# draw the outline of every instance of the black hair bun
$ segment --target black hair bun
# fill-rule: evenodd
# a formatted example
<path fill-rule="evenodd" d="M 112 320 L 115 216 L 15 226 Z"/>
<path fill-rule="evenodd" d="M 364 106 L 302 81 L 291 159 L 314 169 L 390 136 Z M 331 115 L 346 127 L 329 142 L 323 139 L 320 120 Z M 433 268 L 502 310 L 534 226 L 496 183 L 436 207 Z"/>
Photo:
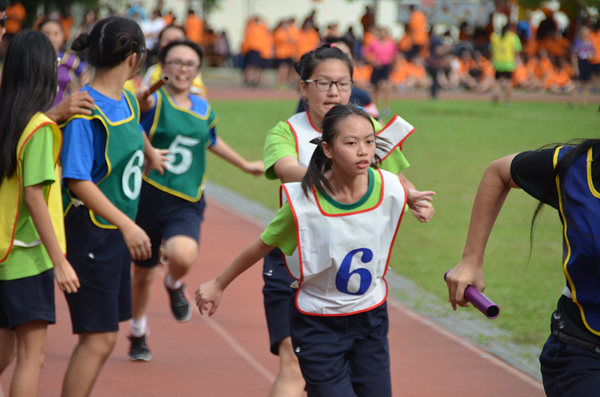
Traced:
<path fill-rule="evenodd" d="M 82 33 L 74 40 L 71 46 L 71 49 L 78 52 L 83 51 L 87 48 L 89 47 L 90 41 L 88 33 Z"/>

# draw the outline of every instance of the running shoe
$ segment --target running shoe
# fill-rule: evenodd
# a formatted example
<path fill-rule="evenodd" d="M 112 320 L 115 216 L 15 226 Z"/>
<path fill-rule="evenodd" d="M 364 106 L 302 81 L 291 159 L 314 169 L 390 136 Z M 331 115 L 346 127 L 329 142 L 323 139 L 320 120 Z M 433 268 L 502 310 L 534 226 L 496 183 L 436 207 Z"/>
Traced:
<path fill-rule="evenodd" d="M 169 295 L 170 299 L 170 304 L 172 313 L 175 319 L 180 322 L 186 322 L 191 318 L 192 314 L 192 308 L 188 302 L 184 288 L 185 288 L 185 284 L 182 284 L 179 288 L 175 289 L 171 289 L 167 286 L 165 286 Z"/>
<path fill-rule="evenodd" d="M 130 347 L 128 355 L 130 360 L 135 361 L 151 361 L 152 355 L 148 348 L 146 344 L 146 334 L 140 337 L 136 337 L 132 335 L 128 336 L 128 338 L 130 341 Z"/>

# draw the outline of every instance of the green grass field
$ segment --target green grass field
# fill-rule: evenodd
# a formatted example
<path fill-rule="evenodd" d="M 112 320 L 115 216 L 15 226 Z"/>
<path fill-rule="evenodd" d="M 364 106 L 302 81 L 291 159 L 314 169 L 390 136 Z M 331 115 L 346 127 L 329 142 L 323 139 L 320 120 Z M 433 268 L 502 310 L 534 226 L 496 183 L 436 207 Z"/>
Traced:
<path fill-rule="evenodd" d="M 444 299 L 448 296 L 442 274 L 460 261 L 465 241 L 473 198 L 486 166 L 495 159 L 509 154 L 575 138 L 599 138 L 600 116 L 592 104 L 585 109 L 570 109 L 563 103 L 517 102 L 510 107 L 493 105 L 483 96 L 480 101 L 440 101 L 418 100 L 393 102 L 392 112 L 401 116 L 416 127 L 415 133 L 405 141 L 403 150 L 411 165 L 404 173 L 419 189 L 437 191 L 434 203 L 436 213 L 430 224 L 421 224 L 410 216 L 406 217 L 400 229 L 391 265 L 396 272 L 412 280 L 420 286 Z M 500 306 L 501 313 L 494 323 L 512 333 L 515 342 L 540 345 L 548 335 L 549 318 L 564 285 L 561 267 L 561 226 L 555 210 L 547 207 L 536 230 L 530 258 L 530 223 L 536 202 L 522 191 L 512 191 L 490 237 L 485 262 L 486 294 Z M 278 121 L 287 119 L 295 109 L 296 101 L 214 101 L 213 105 L 219 117 L 218 133 L 231 146 L 249 159 L 261 159 L 264 139 L 267 133 Z M 214 156 L 208 156 L 209 180 L 236 191 L 273 209 L 278 206 L 278 182 L 247 176 Z"/>

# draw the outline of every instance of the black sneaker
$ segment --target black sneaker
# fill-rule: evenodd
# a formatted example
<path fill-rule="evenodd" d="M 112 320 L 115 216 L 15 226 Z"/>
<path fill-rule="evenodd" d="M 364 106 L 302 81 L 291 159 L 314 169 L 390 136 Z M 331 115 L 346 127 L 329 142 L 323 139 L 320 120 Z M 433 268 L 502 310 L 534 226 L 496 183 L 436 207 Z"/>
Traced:
<path fill-rule="evenodd" d="M 131 335 L 127 337 L 130 341 L 130 347 L 128 355 L 131 361 L 151 361 L 152 355 L 148 348 L 146 344 L 146 334 L 141 337 L 136 337 Z"/>
<path fill-rule="evenodd" d="M 173 290 L 166 286 L 170 298 L 171 304 L 171 310 L 173 315 L 177 321 L 182 322 L 186 322 L 191 318 L 192 314 L 192 309 L 188 302 L 184 289 L 186 284 L 182 284 L 178 289 Z"/>

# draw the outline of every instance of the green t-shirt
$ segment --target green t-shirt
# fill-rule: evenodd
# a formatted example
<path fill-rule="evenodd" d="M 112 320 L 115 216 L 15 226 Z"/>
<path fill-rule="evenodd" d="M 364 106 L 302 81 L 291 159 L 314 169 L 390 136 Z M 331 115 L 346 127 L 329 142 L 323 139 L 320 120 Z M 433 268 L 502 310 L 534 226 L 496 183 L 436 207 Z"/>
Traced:
<path fill-rule="evenodd" d="M 516 53 L 522 51 L 522 46 L 519 37 L 512 32 L 508 31 L 504 36 L 501 36 L 496 33 L 492 33 L 490 40 L 491 41 L 490 46 L 492 53 L 492 62 L 495 70 L 501 72 L 513 72 L 516 67 Z"/>
<path fill-rule="evenodd" d="M 297 247 L 296 225 L 295 220 L 288 201 L 287 200 L 277 212 L 274 218 L 261 235 L 261 239 L 265 244 L 278 247 L 287 255 L 291 255 Z M 317 191 L 317 198 L 322 209 L 325 213 L 332 214 L 340 214 L 366 210 L 374 207 L 380 202 L 382 181 L 380 173 L 368 169 L 369 183 L 368 189 L 364 196 L 357 203 L 347 204 L 341 203 L 336 201 L 327 194 L 322 194 Z"/>
<path fill-rule="evenodd" d="M 278 179 L 275 173 L 274 168 L 275 163 L 284 157 L 293 157 L 298 158 L 298 154 L 296 151 L 295 137 L 288 123 L 284 121 L 277 124 L 274 128 L 270 130 L 266 138 L 263 155 L 265 168 L 265 176 L 269 179 L 273 180 Z M 382 169 L 397 174 L 410 166 L 408 162 L 398 147 L 378 166 Z M 376 120 L 372 119 L 377 133 L 383 128 Z"/>
<path fill-rule="evenodd" d="M 22 168 L 22 185 L 19 212 L 15 234 L 15 240 L 28 244 L 40 239 L 36 230 L 28 208 L 25 203 L 24 192 L 25 187 L 44 183 L 44 194 L 47 194 L 47 187 L 55 181 L 54 162 L 52 154 L 53 144 L 53 134 L 50 126 L 44 126 L 35 132 L 25 145 L 21 154 Z M 39 244 L 32 247 L 22 247 L 15 244 L 6 260 L 0 263 L 0 281 L 13 280 L 37 275 L 53 267 L 52 263 L 43 245 Z"/>

